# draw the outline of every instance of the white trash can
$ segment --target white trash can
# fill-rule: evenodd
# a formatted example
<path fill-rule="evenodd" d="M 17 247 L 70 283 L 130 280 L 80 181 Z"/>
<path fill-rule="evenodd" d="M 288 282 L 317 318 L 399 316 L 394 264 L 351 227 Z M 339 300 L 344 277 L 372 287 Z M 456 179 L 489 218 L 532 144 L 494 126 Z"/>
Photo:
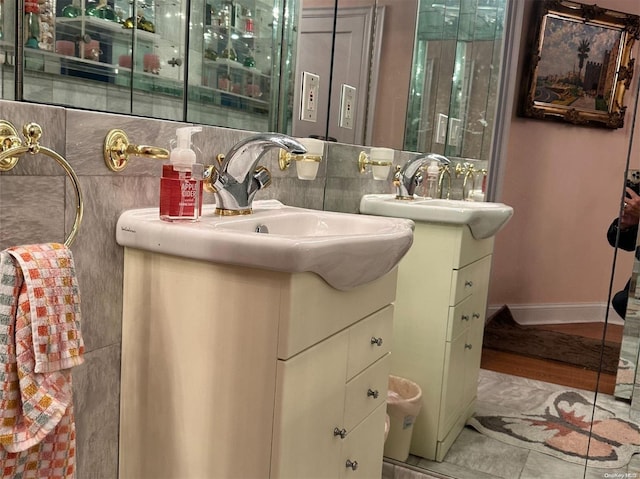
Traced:
<path fill-rule="evenodd" d="M 407 379 L 395 376 L 390 376 L 389 380 L 387 402 L 387 413 L 390 419 L 390 423 L 389 432 L 384 447 L 384 456 L 400 461 L 406 461 L 409 455 L 414 422 L 421 409 L 422 403 L 422 392 L 419 386 L 415 383 Z"/>

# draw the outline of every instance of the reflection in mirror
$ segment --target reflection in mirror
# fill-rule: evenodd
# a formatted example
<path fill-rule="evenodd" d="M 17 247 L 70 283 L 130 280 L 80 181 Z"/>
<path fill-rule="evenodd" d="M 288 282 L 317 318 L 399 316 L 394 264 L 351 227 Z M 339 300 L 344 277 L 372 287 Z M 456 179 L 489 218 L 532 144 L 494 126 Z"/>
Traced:
<path fill-rule="evenodd" d="M 293 94 L 293 111 L 291 123 L 291 134 L 296 137 L 308 137 L 325 138 L 327 134 L 327 128 L 329 112 L 330 83 L 333 61 L 332 57 L 333 53 L 335 17 L 337 0 L 299 0 L 300 12 L 297 38 L 298 46 L 296 50 L 295 71 Z"/>
<path fill-rule="evenodd" d="M 473 159 L 489 160 L 500 68 L 505 10 L 505 1 L 493 0 L 432 2 L 420 2 L 412 72 L 412 81 L 406 125 L 405 149 L 412 151 L 431 151 L 449 156 Z"/>
<path fill-rule="evenodd" d="M 517 365 L 513 364 L 508 364 L 512 371 L 519 368 L 523 368 L 519 375 L 508 373 L 495 372 L 483 366 L 481 372 L 477 397 L 476 412 L 482 413 L 500 411 L 500 412 L 523 411 L 534 409 L 536 405 L 542 405 L 552 392 L 574 388 L 585 390 L 590 394 L 584 396 L 589 402 L 585 404 L 588 414 L 592 410 L 597 412 L 597 408 L 591 408 L 591 404 L 597 396 L 598 403 L 606 407 L 612 407 L 620 417 L 628 416 L 628 409 L 624 403 L 616 402 L 612 395 L 613 390 L 612 375 L 615 379 L 615 374 L 606 374 L 596 371 L 592 371 L 588 374 L 579 367 L 575 374 L 570 368 L 559 370 L 550 362 L 537 362 L 533 359 L 528 366 L 528 370 L 524 370 L 525 361 Z M 525 463 L 531 467 L 541 467 L 535 471 L 540 473 L 539 477 L 546 477 L 545 472 L 550 470 L 568 477 L 582 477 L 587 464 L 585 458 L 573 462 L 562 460 L 543 454 L 534 455 L 525 450 L 502 442 L 485 439 L 471 438 L 473 433 L 469 428 L 465 428 L 463 433 L 454 440 L 447 436 L 443 436 L 442 440 L 445 447 L 451 445 L 448 453 L 441 458 L 427 460 L 413 454 L 405 461 L 414 469 L 422 469 L 436 473 L 444 474 L 448 477 L 475 477 L 474 472 L 481 472 L 490 474 L 494 477 L 517 477 Z M 517 176 L 511 176 L 512 183 L 511 190 L 517 185 L 522 191 L 518 192 L 517 199 L 522 199 L 522 208 L 516 208 L 515 216 L 519 216 L 525 220 L 520 219 L 509 237 L 510 241 L 519 242 L 523 240 L 518 235 L 533 234 L 536 240 L 540 239 L 540 232 L 522 227 L 522 221 L 526 221 L 539 213 L 538 205 L 544 203 L 541 198 L 532 198 L 532 189 L 555 199 L 564 198 L 568 195 L 556 194 L 559 189 L 565 194 L 567 178 L 558 179 L 558 160 L 555 154 L 556 150 L 566 144 L 559 141 L 560 136 L 565 137 L 570 134 L 580 138 L 593 134 L 577 128 L 551 132 L 549 128 L 537 132 L 540 138 L 548 137 L 555 145 L 551 149 L 541 146 L 540 151 L 531 154 L 531 158 L 526 154 L 521 154 L 517 146 L 513 147 L 513 164 L 519 163 Z M 562 331 L 570 337 L 569 342 L 578 342 L 580 336 L 591 334 L 591 338 L 596 345 L 593 349 L 597 358 L 601 351 L 601 343 L 605 337 L 609 338 L 611 324 L 596 322 L 592 323 L 548 325 L 550 330 Z M 466 155 L 475 153 L 465 153 L 464 145 L 470 143 L 470 139 L 464 139 L 461 145 L 450 145 L 447 137 L 451 135 L 446 129 L 450 127 L 448 117 L 445 122 L 445 137 L 441 145 L 442 153 Z M 543 257 L 535 248 L 529 248 L 530 241 L 522 241 L 528 246 L 522 249 L 514 248 L 514 250 L 522 252 L 522 259 L 527 255 L 531 255 L 535 261 L 553 262 L 557 260 L 563 261 L 562 254 L 548 253 L 553 259 Z M 632 135 L 628 129 L 624 135 L 602 137 L 602 141 L 610 147 L 620 147 L 624 141 L 626 150 L 626 144 Z M 537 173 L 537 167 L 550 169 L 554 180 L 560 180 L 557 182 L 539 183 L 529 180 L 528 176 L 535 174 L 535 178 L 547 178 L 543 175 Z M 465 45 L 464 52 L 456 44 L 455 53 L 451 55 L 459 62 L 464 54 L 465 60 L 476 54 L 474 46 Z M 514 270 L 514 256 L 509 259 L 509 273 L 506 278 L 506 282 L 511 283 L 511 278 L 524 276 L 528 273 Z M 587 423 L 586 428 L 582 428 L 580 433 L 582 444 L 586 445 L 590 432 L 590 416 L 586 416 Z M 507 285 L 512 298 L 519 298 L 517 289 L 519 285 L 530 286 L 518 280 L 517 284 L 511 284 Z M 474 90 L 474 84 L 478 78 L 474 75 L 467 76 L 467 88 L 461 82 L 462 88 L 468 92 Z M 450 115 L 452 110 L 458 106 L 453 104 L 450 85 L 449 94 L 441 93 L 449 98 L 444 114 Z M 483 111 L 481 106 L 472 106 L 468 103 L 461 107 L 462 115 L 469 118 L 471 109 L 478 108 L 478 112 Z M 433 420 L 435 424 L 451 424 L 451 419 L 446 412 Z M 468 147 L 482 158 L 485 148 L 490 152 L 489 146 L 477 145 Z M 517 80 L 515 64 L 513 70 L 502 73 L 510 75 L 505 81 L 514 84 Z M 520 136 L 515 138 L 522 139 L 523 131 L 530 127 L 508 118 L 507 123 L 511 122 L 516 123 L 519 129 Z M 600 381 L 600 387 L 605 386 L 611 390 L 607 393 L 602 392 L 597 395 L 593 394 L 597 386 L 597 381 Z M 602 241 L 602 226 L 601 224 L 599 236 L 586 241 L 597 244 Z M 567 305 L 576 298 L 571 296 L 572 292 L 568 292 L 569 297 L 560 297 L 559 301 L 566 301 Z M 538 165 L 528 159 L 552 160 L 548 164 Z M 562 266 L 554 265 L 547 272 L 551 275 L 557 273 Z M 566 242 L 555 236 L 553 243 L 556 248 Z M 399 467 L 402 461 L 388 459 L 387 463 Z M 497 101 L 496 94 L 485 96 L 485 101 Z M 489 70 L 494 69 L 493 61 L 500 65 L 500 58 L 495 58 L 489 65 Z M 425 144 L 429 141 L 433 143 L 434 133 L 431 129 Z M 580 275 L 583 269 L 572 269 L 571 276 Z M 493 151 L 488 158 L 500 157 L 500 152 Z M 583 381 L 583 385 L 576 385 L 577 378 L 589 378 Z M 637 106 L 635 111 L 628 111 L 628 117 L 637 115 Z M 499 39 L 499 44 L 496 51 L 502 50 L 503 39 Z M 494 120 L 489 116 L 482 118 L 489 124 Z M 429 120 L 433 123 L 434 111 L 427 115 Z M 543 220 L 539 227 L 548 234 Z M 495 456 L 489 449 L 489 443 L 495 447 Z M 467 125 L 467 133 L 475 133 L 474 129 Z M 483 143 L 491 143 L 491 133 Z M 599 275 L 607 273 L 601 268 L 597 268 Z M 557 384 L 551 384 L 550 379 L 562 382 Z M 613 189 L 610 183 L 606 187 L 608 192 Z M 592 447 L 602 444 L 593 440 Z M 457 394 L 451 403 L 459 402 Z M 459 383 L 451 388 L 464 388 Z M 458 148 L 451 151 L 443 150 L 450 147 Z M 505 282 L 505 278 L 498 278 L 494 280 Z M 582 179 L 581 175 L 577 173 L 575 179 Z M 485 461 L 490 454 L 492 461 Z M 426 54 L 423 49 L 422 58 L 426 58 Z M 454 2 L 439 2 L 450 5 Z M 424 348 L 424 343 L 415 346 Z M 615 170 L 615 175 L 619 175 L 620 171 Z M 514 42 L 519 44 L 519 36 Z M 560 409 L 552 409 L 558 414 Z M 532 459 L 527 463 L 527 455 Z M 434 388 L 435 381 L 429 384 Z M 534 146 L 532 141 L 526 145 Z M 447 347 L 455 348 L 453 343 Z M 580 155 L 584 160 L 584 151 Z M 585 197 L 581 194 L 576 193 L 581 198 Z M 583 271 L 587 272 L 589 268 L 585 267 Z M 413 343 L 418 343 L 419 339 L 415 339 Z M 455 363 L 455 367 L 460 367 L 459 363 Z M 397 473 L 395 477 L 404 477 Z M 558 437 L 550 435 L 554 440 Z M 434 149 L 432 145 L 426 148 Z M 498 165 L 490 164 L 492 168 Z M 570 247 L 576 247 L 573 242 Z M 584 252 L 579 255 L 584 258 Z M 553 313 L 550 307 L 548 313 Z M 417 338 L 415 333 L 411 338 Z M 459 77 L 464 80 L 465 75 Z M 489 87 L 484 90 L 490 92 Z M 601 155 L 594 155 L 597 159 Z M 617 167 L 612 166 L 609 171 Z M 613 340 L 620 340 L 614 336 Z M 556 377 L 552 376 L 560 371 Z M 541 384 L 545 388 L 538 388 Z M 561 169 L 567 165 L 562 164 Z M 504 242 L 498 246 L 503 247 Z M 418 94 L 423 90 L 418 89 Z M 420 282 L 424 279 L 421 275 Z M 602 321 L 599 316 L 597 321 Z M 496 74 L 495 70 L 490 74 Z M 413 98 L 416 92 L 412 92 Z M 453 440 L 453 446 L 449 441 Z M 434 417 L 430 414 L 429 419 Z M 519 142 L 513 141 L 515 145 Z M 431 100 L 430 105 L 435 101 Z"/>
<path fill-rule="evenodd" d="M 287 70 L 280 73 L 281 53 L 281 43 L 291 47 L 290 24 L 284 25 L 282 12 L 284 7 L 283 0 L 204 0 L 191 2 L 191 12 L 189 40 L 188 96 L 186 117 L 188 121 L 257 131 L 277 130 L 280 85 L 279 78 L 288 79 Z"/>
<path fill-rule="evenodd" d="M 292 94 L 292 67 L 297 45 L 293 19 L 298 15 L 299 1 L 269 0 L 132 0 L 40 0 L 21 2 L 0 2 L 1 97 L 6 99 L 23 100 L 126 114 L 185 121 L 257 131 L 290 131 Z"/>
<path fill-rule="evenodd" d="M 331 91 L 329 110 L 328 135 L 339 142 L 360 145 L 364 144 L 367 117 L 368 99 L 371 95 L 375 95 L 375 86 L 377 82 L 377 69 L 370 69 L 371 59 L 379 56 L 379 42 L 375 37 L 381 35 L 381 27 L 384 17 L 383 8 L 375 8 L 376 0 L 339 0 L 336 12 L 335 46 L 331 79 Z"/>
<path fill-rule="evenodd" d="M 613 304 L 617 313 L 625 318 L 620 355 L 620 364 L 617 374 L 614 395 L 618 398 L 628 400 L 632 403 L 631 409 L 640 419 L 640 394 L 634 394 L 637 386 L 636 382 L 640 379 L 636 377 L 638 359 L 640 352 L 640 292 L 637 285 L 640 272 L 640 260 L 637 253 L 634 257 L 631 276 L 624 289 L 614 295 Z M 624 250 L 638 250 L 637 241 L 638 227 L 631 228 L 633 231 L 623 231 L 619 228 L 614 227 L 610 229 L 613 237 L 620 229 L 618 236 L 610 239 L 617 243 L 618 247 Z M 628 170 L 632 177 L 634 172 L 639 170 Z M 629 237 L 633 233 L 633 238 Z"/>
<path fill-rule="evenodd" d="M 637 224 L 623 228 L 622 216 L 611 227 L 609 231 L 609 241 L 626 251 L 634 251 L 632 272 L 631 276 L 623 290 L 617 292 L 613 298 L 612 303 L 617 313 L 624 317 L 624 327 L 619 360 L 619 364 L 614 393 L 615 397 L 630 402 L 630 414 L 633 419 L 640 421 L 640 376 L 638 372 L 638 366 L 640 359 L 640 294 L 638 282 L 640 274 L 640 238 Z M 627 197 L 633 196 L 625 190 L 630 189 L 638 195 L 640 191 L 640 170 L 627 168 L 622 215 L 627 207 Z M 640 101 L 640 82 L 638 82 L 638 91 L 636 95 L 636 113 L 632 121 L 632 131 L 636 124 L 638 105 Z"/>

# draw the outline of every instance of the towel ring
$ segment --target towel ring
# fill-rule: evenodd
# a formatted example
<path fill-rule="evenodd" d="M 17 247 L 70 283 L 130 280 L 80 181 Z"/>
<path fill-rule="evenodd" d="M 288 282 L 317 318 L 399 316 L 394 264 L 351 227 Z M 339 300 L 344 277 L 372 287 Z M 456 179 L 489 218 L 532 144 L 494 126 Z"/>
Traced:
<path fill-rule="evenodd" d="M 17 164 L 19 157 L 26 153 L 34 154 L 41 153 L 55 160 L 65 171 L 72 183 L 76 194 L 76 211 L 74 223 L 70 233 L 63 244 L 68 247 L 72 244 L 78 232 L 83 216 L 83 200 L 78 178 L 69 163 L 60 155 L 56 152 L 46 147 L 39 145 L 38 142 L 42 134 L 42 129 L 37 123 L 28 123 L 23 126 L 23 134 L 25 138 L 25 144 L 23 145 L 15 128 L 12 124 L 4 120 L 0 120 L 0 171 L 9 171 Z"/>

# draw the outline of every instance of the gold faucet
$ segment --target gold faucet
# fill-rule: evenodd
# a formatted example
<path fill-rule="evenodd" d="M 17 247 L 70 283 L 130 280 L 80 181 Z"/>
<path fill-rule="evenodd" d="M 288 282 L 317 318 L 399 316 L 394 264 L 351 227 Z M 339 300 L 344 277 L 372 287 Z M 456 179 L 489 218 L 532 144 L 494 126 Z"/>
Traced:
<path fill-rule="evenodd" d="M 467 200 L 469 195 L 467 191 L 467 185 L 469 178 L 471 178 L 472 184 L 471 192 L 475 187 L 475 174 L 477 171 L 471 163 L 466 162 L 456 164 L 455 170 L 456 178 L 464 174 L 463 180 L 462 193 L 462 199 Z"/>

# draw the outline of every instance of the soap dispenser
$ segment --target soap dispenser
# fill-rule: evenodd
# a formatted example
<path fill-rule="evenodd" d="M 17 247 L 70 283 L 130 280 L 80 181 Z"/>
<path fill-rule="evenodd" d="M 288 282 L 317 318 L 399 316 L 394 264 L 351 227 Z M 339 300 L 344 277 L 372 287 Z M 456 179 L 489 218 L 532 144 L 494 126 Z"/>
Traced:
<path fill-rule="evenodd" d="M 425 196 L 432 199 L 437 197 L 438 184 L 439 168 L 439 162 L 435 160 L 432 160 L 427 168 L 426 194 Z"/>
<path fill-rule="evenodd" d="M 202 205 L 203 186 L 202 182 L 204 166 L 196 162 L 196 153 L 192 148 L 191 135 L 202 130 L 202 127 L 183 127 L 176 129 L 176 139 L 171 143 L 176 145 L 171 150 L 168 162 L 163 165 L 160 186 L 160 219 L 167 221 L 197 221 L 201 215 Z"/>

